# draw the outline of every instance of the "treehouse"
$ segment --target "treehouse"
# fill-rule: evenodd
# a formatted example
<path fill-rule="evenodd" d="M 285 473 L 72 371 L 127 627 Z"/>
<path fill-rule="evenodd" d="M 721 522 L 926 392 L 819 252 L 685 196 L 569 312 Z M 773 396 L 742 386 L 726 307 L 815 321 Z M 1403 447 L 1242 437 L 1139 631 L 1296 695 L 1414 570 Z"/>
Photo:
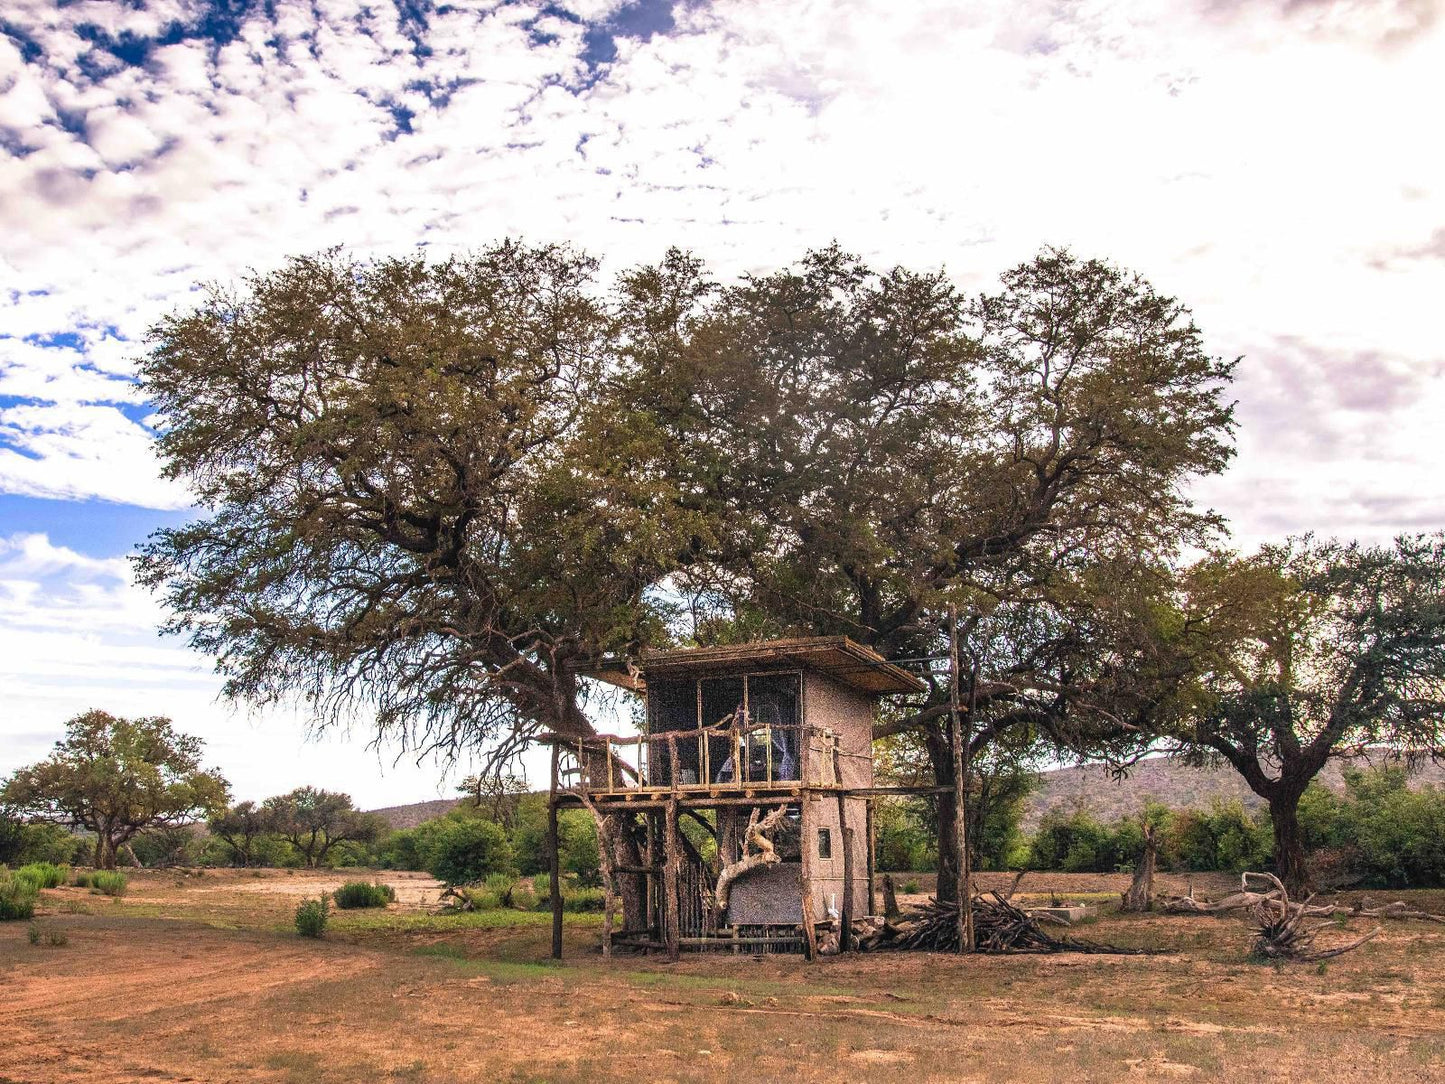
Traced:
<path fill-rule="evenodd" d="M 634 928 L 604 932 L 604 950 L 618 944 L 676 955 L 683 950 L 828 951 L 848 948 L 853 920 L 873 913 L 872 798 L 884 790 L 873 785 L 872 726 L 880 697 L 922 691 L 920 679 L 843 636 L 649 653 L 635 669 L 590 674 L 646 696 L 646 710 L 640 734 L 630 737 L 605 736 L 559 745 L 554 760 L 553 807 L 584 806 L 622 840 L 621 852 L 636 854 L 636 862 L 606 862 L 608 887 L 633 901 Z"/>

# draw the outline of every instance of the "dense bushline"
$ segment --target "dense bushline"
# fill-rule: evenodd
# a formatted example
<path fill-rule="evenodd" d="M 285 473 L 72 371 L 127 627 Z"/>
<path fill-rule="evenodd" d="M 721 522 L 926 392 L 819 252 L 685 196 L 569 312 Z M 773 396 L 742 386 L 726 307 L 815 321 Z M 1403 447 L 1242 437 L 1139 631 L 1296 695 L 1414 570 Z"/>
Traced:
<path fill-rule="evenodd" d="M 1151 801 L 1142 814 L 1106 822 L 1086 810 L 1050 809 L 1031 836 L 1019 830 L 1020 807 L 1000 812 L 983 836 L 979 869 L 1022 868 L 1071 872 L 1124 872 L 1131 871 L 1143 850 L 1143 817 L 1159 828 L 1159 869 L 1172 872 L 1265 870 L 1273 868 L 1273 832 L 1266 812 L 1248 812 L 1239 801 L 1220 802 L 1205 809 L 1171 809 Z M 1315 864 L 1328 869 L 1323 883 L 1396 888 L 1445 886 L 1445 792 L 1429 785 L 1411 789 L 1404 766 L 1389 764 L 1362 769 L 1346 769 L 1342 796 L 1316 782 L 1302 796 L 1300 816 L 1305 846 Z M 920 802 L 905 800 L 880 804 L 875 820 L 879 869 L 897 871 L 925 871 L 934 868 L 934 843 L 927 814 Z"/>

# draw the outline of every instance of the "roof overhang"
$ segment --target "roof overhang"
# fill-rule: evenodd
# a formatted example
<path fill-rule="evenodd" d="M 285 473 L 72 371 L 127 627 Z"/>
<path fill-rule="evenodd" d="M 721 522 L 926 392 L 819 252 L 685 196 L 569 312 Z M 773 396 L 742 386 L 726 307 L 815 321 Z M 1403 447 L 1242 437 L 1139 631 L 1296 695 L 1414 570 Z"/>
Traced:
<path fill-rule="evenodd" d="M 797 668 L 820 673 L 843 684 L 874 695 L 886 695 L 923 692 L 928 687 L 922 680 L 870 649 L 843 636 L 775 640 L 733 645 L 645 652 L 636 667 L 612 661 L 584 675 L 635 691 L 644 691 L 648 679 L 660 680 L 761 670 Z"/>

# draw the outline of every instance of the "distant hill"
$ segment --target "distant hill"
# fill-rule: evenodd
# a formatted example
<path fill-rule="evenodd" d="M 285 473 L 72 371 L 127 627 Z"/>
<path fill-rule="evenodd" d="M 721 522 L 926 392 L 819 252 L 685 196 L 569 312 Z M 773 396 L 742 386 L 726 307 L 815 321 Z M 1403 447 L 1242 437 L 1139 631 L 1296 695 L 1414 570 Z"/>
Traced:
<path fill-rule="evenodd" d="M 1239 800 L 1249 809 L 1262 809 L 1265 803 L 1250 790 L 1238 772 L 1227 766 L 1210 769 L 1196 769 L 1168 756 L 1142 760 L 1124 778 L 1116 780 L 1098 766 L 1067 767 L 1041 773 L 1041 786 L 1029 799 L 1023 822 L 1024 831 L 1033 831 L 1045 812 L 1057 806 L 1067 810 L 1086 809 L 1105 822 L 1139 812 L 1149 797 L 1173 808 L 1207 809 L 1213 802 Z M 1426 761 L 1411 778 L 1411 786 L 1430 785 L 1445 786 L 1445 766 Z M 1344 791 L 1341 762 L 1331 761 L 1319 777 L 1323 784 L 1338 792 Z"/>
<path fill-rule="evenodd" d="M 385 818 L 393 830 L 416 827 L 424 821 L 443 815 L 459 804 L 459 799 L 438 799 L 417 803 L 380 808 L 369 811 Z"/>
<path fill-rule="evenodd" d="M 1249 809 L 1262 809 L 1264 805 L 1233 768 L 1196 769 L 1170 757 L 1155 757 L 1139 762 L 1119 781 L 1097 766 L 1065 767 L 1041 773 L 1040 786 L 1029 798 L 1023 820 L 1024 831 L 1032 832 L 1046 811 L 1057 806 L 1066 810 L 1087 809 L 1105 823 L 1140 811 L 1149 797 L 1173 808 L 1207 809 L 1213 802 L 1239 800 Z M 385 818 L 393 829 L 412 828 L 424 821 L 444 814 L 459 804 L 459 799 L 441 799 L 371 810 Z M 1426 761 L 1412 777 L 1411 786 L 1429 784 L 1445 788 L 1445 766 Z M 1340 762 L 1331 762 L 1320 776 L 1323 783 L 1336 791 L 1344 791 Z"/>

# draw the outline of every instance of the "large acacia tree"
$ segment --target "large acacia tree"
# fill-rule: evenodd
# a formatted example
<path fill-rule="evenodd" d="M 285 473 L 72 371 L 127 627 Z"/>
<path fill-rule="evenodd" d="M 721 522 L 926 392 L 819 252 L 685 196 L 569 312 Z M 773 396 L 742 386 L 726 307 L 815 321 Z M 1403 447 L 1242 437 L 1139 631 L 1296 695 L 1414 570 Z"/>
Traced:
<path fill-rule="evenodd" d="M 1180 580 L 1180 605 L 1161 622 L 1163 637 L 1178 660 L 1177 672 L 1193 678 L 1181 686 L 1185 710 L 1176 734 L 1185 752 L 1200 760 L 1222 760 L 1237 770 L 1253 791 L 1267 801 L 1273 826 L 1276 868 L 1291 893 L 1303 894 L 1311 888 L 1297 813 L 1303 792 L 1330 760 L 1358 757 L 1379 746 L 1438 756 L 1445 741 L 1445 535 L 1400 537 L 1390 546 L 1363 546 L 1303 538 L 1263 548 L 1253 557 L 1215 556 L 1193 565 Z"/>
<path fill-rule="evenodd" d="M 671 566 L 678 532 L 695 533 L 655 479 L 633 469 L 626 447 L 634 438 L 614 424 L 604 384 L 616 333 L 612 315 L 594 285 L 595 261 L 565 248 L 504 242 L 473 256 L 433 263 L 419 256 L 362 263 L 337 253 L 294 259 L 275 272 L 252 276 L 234 288 L 210 287 L 196 307 L 160 321 L 139 368 L 143 389 L 164 418 L 158 444 L 166 475 L 189 483 L 204 514 L 194 523 L 154 534 L 139 559 L 140 579 L 161 593 L 172 614 L 169 628 L 216 661 L 228 696 L 256 704 L 303 695 L 321 726 L 370 715 L 380 736 L 423 750 L 484 752 L 499 766 L 537 736 L 591 734 L 577 672 L 606 653 L 630 653 L 659 633 L 659 615 L 647 592 Z"/>
<path fill-rule="evenodd" d="M 189 482 L 204 513 L 197 522 L 155 534 L 139 558 L 142 579 L 164 594 L 175 630 L 217 661 L 229 696 L 261 703 L 303 692 L 323 723 L 369 708 L 383 734 L 431 749 L 493 749 L 501 759 L 540 732 L 577 737 L 592 732 L 580 704 L 577 668 L 606 652 L 630 650 L 653 634 L 656 620 L 644 597 L 669 560 L 658 503 L 608 450 L 602 377 L 608 359 L 609 315 L 590 286 L 595 263 L 566 249 L 503 243 L 474 257 L 430 263 L 420 257 L 360 263 L 335 254 L 293 260 L 277 272 L 250 278 L 237 289 L 211 288 L 198 308 L 161 321 L 141 366 L 142 386 L 165 420 L 158 447 L 168 476 Z"/>
<path fill-rule="evenodd" d="M 1185 542 L 1204 540 L 1217 524 L 1184 496 L 1189 479 L 1222 470 L 1231 453 L 1232 408 L 1224 395 L 1233 365 L 1210 356 L 1186 308 L 1131 273 L 1052 249 L 1003 275 L 1001 291 L 969 299 L 942 274 L 895 269 L 878 274 L 835 248 L 811 253 L 799 267 L 716 288 L 700 263 L 679 253 L 626 279 L 626 302 L 638 334 L 628 356 L 632 401 L 658 438 L 653 471 L 673 477 L 681 497 L 716 524 L 676 581 L 693 594 L 703 636 L 810 631 L 846 633 L 892 657 L 936 656 L 943 644 L 938 616 L 952 602 L 964 613 L 964 638 L 985 666 L 964 666 L 971 686 L 959 698 L 976 706 L 975 743 L 1015 727 L 1082 751 L 1145 742 L 1158 704 L 1146 608 L 1131 607 L 1138 569 L 1152 569 Z M 936 676 L 926 701 L 886 719 L 878 733 L 919 730 L 939 784 L 954 783 L 945 682 Z M 952 796 L 939 807 L 942 861 L 952 863 Z"/>

